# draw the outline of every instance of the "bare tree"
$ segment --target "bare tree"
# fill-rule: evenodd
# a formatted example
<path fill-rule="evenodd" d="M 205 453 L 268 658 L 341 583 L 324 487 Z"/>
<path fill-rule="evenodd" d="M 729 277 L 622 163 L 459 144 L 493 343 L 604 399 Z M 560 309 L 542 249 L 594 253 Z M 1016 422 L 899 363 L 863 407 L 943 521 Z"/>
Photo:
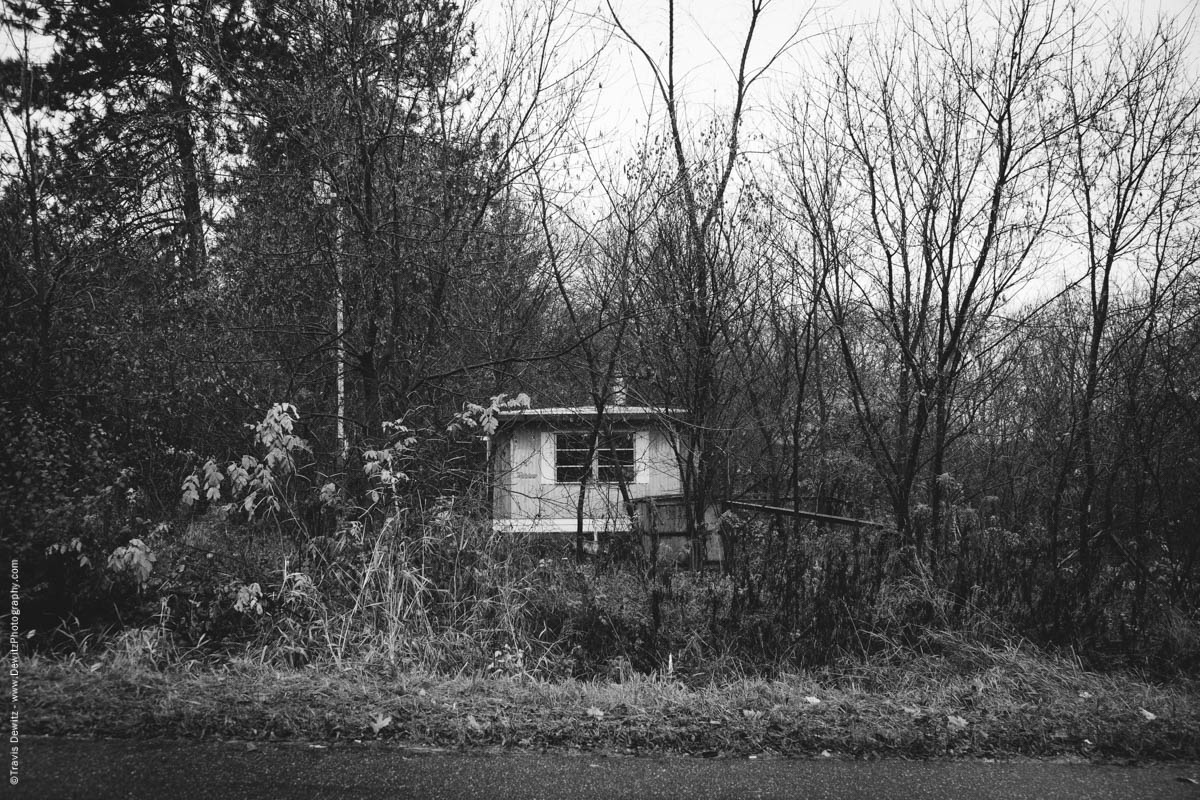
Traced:
<path fill-rule="evenodd" d="M 964 5 L 938 17 L 914 18 L 897 40 L 893 33 L 845 37 L 836 51 L 825 94 L 812 102 L 829 110 L 813 119 L 793 118 L 797 133 L 788 169 L 798 214 L 828 270 L 824 290 L 863 439 L 884 482 L 900 537 L 922 561 L 938 553 L 949 445 L 965 431 L 961 392 L 965 377 L 1011 330 L 988 324 L 1032 275 L 1058 213 L 1053 201 L 1059 178 L 1054 148 L 1064 128 L 1050 106 L 1058 55 L 1070 44 L 1070 28 L 1051 8 L 1030 0 L 1006 4 L 984 23 Z M 914 516 L 916 496 L 927 501 L 927 516 Z"/>
<path fill-rule="evenodd" d="M 722 476 L 724 441 L 729 427 L 723 419 L 729 372 L 721 367 L 729 353 L 723 342 L 730 320 L 746 311 L 737 260 L 731 246 L 738 239 L 732 229 L 737 192 L 736 170 L 743 155 L 742 140 L 750 89 L 798 39 L 795 34 L 760 67 L 751 67 L 751 56 L 769 1 L 749 0 L 749 20 L 732 73 L 734 101 L 722 120 L 712 123 L 699 138 L 699 147 L 685 129 L 676 72 L 675 2 L 668 0 L 667 52 L 660 60 L 627 28 L 610 4 L 609 10 L 616 28 L 641 56 L 648 69 L 665 115 L 665 146 L 670 155 L 671 171 L 664 190 L 672 200 L 647 238 L 643 259 L 644 293 L 649 305 L 671 315 L 640 341 L 661 352 L 654 362 L 668 369 L 659 382 L 665 405 L 680 405 L 688 411 L 688 422 L 678 429 L 679 457 L 687 510 L 687 523 L 698 548 L 705 510 Z"/>
<path fill-rule="evenodd" d="M 1104 514 L 1097 514 L 1097 491 L 1105 481 L 1115 480 L 1118 469 L 1097 453 L 1097 402 L 1117 358 L 1132 336 L 1137 342 L 1135 362 L 1142 365 L 1158 329 L 1162 303 L 1196 257 L 1188 253 L 1196 224 L 1195 197 L 1200 188 L 1200 132 L 1197 121 L 1200 93 L 1186 72 L 1185 39 L 1169 23 L 1162 20 L 1150 34 L 1137 40 L 1122 30 L 1113 35 L 1108 60 L 1088 59 L 1081 52 L 1071 63 L 1064 85 L 1069 132 L 1070 193 L 1079 224 L 1071 240 L 1084 259 L 1083 284 L 1090 313 L 1082 345 L 1084 354 L 1077 375 L 1079 391 L 1049 513 L 1051 539 L 1057 541 L 1068 488 L 1078 483 L 1074 508 L 1081 589 L 1087 590 L 1093 570 L 1092 544 L 1096 536 L 1112 529 L 1111 499 Z M 1144 303 L 1125 308 L 1136 317 L 1114 326 L 1117 294 L 1122 283 L 1143 295 Z M 1134 409 L 1127 405 L 1126 417 L 1131 419 Z"/>

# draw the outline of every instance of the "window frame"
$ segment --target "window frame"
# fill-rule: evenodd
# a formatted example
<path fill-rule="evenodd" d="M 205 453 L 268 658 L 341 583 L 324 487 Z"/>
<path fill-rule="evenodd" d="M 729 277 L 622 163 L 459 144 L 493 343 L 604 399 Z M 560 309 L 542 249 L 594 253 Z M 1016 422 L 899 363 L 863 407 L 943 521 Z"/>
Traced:
<path fill-rule="evenodd" d="M 584 464 L 593 432 L 574 430 L 553 432 L 554 463 L 553 476 L 555 485 L 579 485 L 586 475 L 589 485 L 608 485 L 633 484 L 637 482 L 640 468 L 638 454 L 638 431 L 630 429 L 599 433 L 590 463 Z M 561 458 L 564 452 L 579 456 L 571 458 L 571 463 L 564 465 Z M 575 446 L 563 447 L 561 443 L 572 439 Z M 564 477 L 563 470 L 571 470 Z"/>

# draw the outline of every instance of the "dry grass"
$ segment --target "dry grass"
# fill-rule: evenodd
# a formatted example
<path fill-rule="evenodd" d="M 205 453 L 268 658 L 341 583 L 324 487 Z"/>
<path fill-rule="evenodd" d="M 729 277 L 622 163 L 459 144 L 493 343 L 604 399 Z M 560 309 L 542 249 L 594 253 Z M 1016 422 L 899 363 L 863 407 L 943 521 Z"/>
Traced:
<path fill-rule="evenodd" d="M 254 634 L 216 647 L 186 649 L 165 609 L 150 628 L 126 628 L 114 636 L 65 631 L 73 646 L 67 660 L 28 659 L 21 670 L 27 732 L 60 735 L 215 737 L 249 739 L 388 739 L 419 745 L 583 749 L 723 755 L 835 753 L 854 756 L 1070 756 L 1097 759 L 1200 759 L 1200 681 L 1158 685 L 1132 675 L 1089 673 L 1079 663 L 1034 649 L 976 608 L 959 620 L 951 598 L 920 575 L 887 586 L 868 625 L 853 630 L 860 657 L 800 674 L 780 674 L 786 664 L 824 663 L 833 648 L 808 661 L 798 638 L 784 658 L 754 660 L 711 637 L 710 584 L 680 581 L 668 629 L 649 664 L 682 664 L 678 672 L 638 674 L 629 659 L 643 630 L 644 588 L 625 573 L 585 573 L 579 565 L 533 554 L 478 524 L 430 521 L 420 535 L 355 537 L 330 544 L 350 549 L 304 575 L 285 558 Z M 586 672 L 575 670 L 574 653 L 587 641 Z M 548 679 L 572 674 L 602 674 L 604 680 Z M 741 669 L 763 669 L 775 678 L 749 677 Z M 923 625 L 915 624 L 910 608 L 926 608 Z M 227 655 L 235 645 L 246 648 L 241 657 Z M 543 622 L 558 618 L 556 633 Z"/>
<path fill-rule="evenodd" d="M 248 739 L 391 739 L 410 744 L 459 747 L 569 748 L 722 755 L 835 753 L 856 756 L 1079 756 L 1095 759 L 1200 759 L 1200 686 L 1193 682 L 1160 687 L 1132 677 L 1091 674 L 1073 663 L 1014 646 L 999 648 L 960 643 L 952 657 L 893 653 L 870 664 L 850 664 L 806 674 L 689 686 L 670 675 L 628 675 L 614 682 L 544 681 L 522 676 L 437 675 L 342 666 L 284 671 L 243 658 L 217 666 L 190 665 L 161 671 L 126 654 L 94 662 L 31 660 L 23 668 L 29 733 L 138 737 L 214 737 Z"/>

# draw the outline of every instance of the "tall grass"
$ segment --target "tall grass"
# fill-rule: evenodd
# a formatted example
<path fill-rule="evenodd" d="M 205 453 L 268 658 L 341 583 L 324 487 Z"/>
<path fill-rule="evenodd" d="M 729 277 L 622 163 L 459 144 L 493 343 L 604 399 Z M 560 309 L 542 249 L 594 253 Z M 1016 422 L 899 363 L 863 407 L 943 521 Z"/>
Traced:
<path fill-rule="evenodd" d="M 698 686 L 714 680 L 854 664 L 894 664 L 911 654 L 963 673 L 991 669 L 995 655 L 1020 651 L 1036 639 L 1007 594 L 993 592 L 985 581 L 955 593 L 925 568 L 901 568 L 878 535 L 805 530 L 789 541 L 760 521 L 736 523 L 738 561 L 722 572 L 673 571 L 637 553 L 576 563 L 568 546 L 495 531 L 480 505 L 461 500 L 440 500 L 332 526 L 329 535 L 315 535 L 296 519 L 290 529 L 206 519 L 175 540 L 159 542 L 157 571 L 166 577 L 139 590 L 138 603 L 122 613 L 121 628 L 107 643 L 131 663 L 158 664 L 198 658 L 250 657 L 265 665 L 327 664 L 340 670 L 368 666 L 452 676 L 476 675 L 631 680 L 637 675 L 666 674 Z M 1197 626 L 1188 614 L 1165 615 L 1175 653 L 1197 651 Z M 67 651 L 104 650 L 94 633 L 64 626 L 59 635 Z"/>
<path fill-rule="evenodd" d="M 525 653 L 541 653 L 554 643 L 539 637 L 526 610 L 531 573 L 538 567 L 525 542 L 498 536 L 480 517 L 443 508 L 435 514 L 421 515 L 408 511 L 394 513 L 373 530 L 362 524 L 346 526 L 334 535 L 296 544 L 280 555 L 282 567 L 267 580 L 263 616 L 254 627 L 254 644 L 276 649 L 271 658 L 292 662 L 327 661 L 336 666 L 369 663 L 447 671 L 482 670 L 495 660 L 496 651 L 522 654 L 510 659 L 512 668 L 523 666 Z"/>

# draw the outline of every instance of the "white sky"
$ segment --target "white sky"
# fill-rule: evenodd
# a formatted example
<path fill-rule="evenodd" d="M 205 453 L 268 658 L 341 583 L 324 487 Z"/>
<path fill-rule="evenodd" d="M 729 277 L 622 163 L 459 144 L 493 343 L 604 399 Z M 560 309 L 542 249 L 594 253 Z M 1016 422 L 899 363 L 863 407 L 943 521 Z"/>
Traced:
<path fill-rule="evenodd" d="M 683 99 L 693 119 L 702 119 L 705 111 L 727 109 L 732 99 L 732 69 L 736 63 L 749 21 L 748 0 L 676 0 L 676 38 L 677 72 Z M 833 33 L 918 7 L 912 0 L 816 0 L 773 0 L 762 17 L 751 54 L 750 66 L 758 66 L 795 36 L 789 57 L 776 64 L 750 99 L 760 106 L 765 105 L 782 82 L 796 74 L 798 66 L 823 49 Z M 644 59 L 613 30 L 612 18 L 605 0 L 559 0 L 568 3 L 572 24 L 583 31 L 573 41 L 587 48 L 611 32 L 614 37 L 602 57 L 594 98 L 597 126 L 589 136 L 625 138 L 644 128 L 646 116 L 658 107 Z M 667 0 L 610 0 L 624 24 L 655 58 L 665 63 L 668 22 Z M 1122 16 L 1134 25 L 1149 24 L 1160 14 L 1180 18 L 1197 17 L 1197 0 L 1081 0 L 1100 17 L 1113 20 Z M 478 17 L 485 28 L 501 6 L 514 0 L 477 0 Z M 0 29 L 0 57 L 12 57 L 21 45 L 20 34 Z M 44 36 L 30 42 L 36 58 L 49 56 L 50 43 Z M 1193 68 L 1200 66 L 1200 36 L 1192 36 Z M 544 0 L 528 0 L 535 5 Z"/>
<path fill-rule="evenodd" d="M 612 37 L 601 53 L 599 67 L 579 121 L 578 141 L 592 150 L 592 156 L 616 168 L 646 133 L 649 117 L 657 117 L 662 103 L 655 95 L 649 70 L 643 58 L 615 30 L 606 0 L 475 0 L 482 41 L 496 33 L 488 28 L 511 6 L 536 8 L 556 3 L 566 3 L 565 36 L 569 37 L 561 48 L 563 61 L 577 60 L 594 52 L 597 43 Z M 918 6 L 913 0 L 821 0 L 813 3 L 796 0 L 773 0 L 761 18 L 749 60 L 750 67 L 760 66 L 790 40 L 792 48 L 755 87 L 749 98 L 748 133 L 770 122 L 762 112 L 788 93 L 788 84 L 804 67 L 819 68 L 819 54 L 828 46 L 832 35 L 895 13 L 905 14 Z M 748 0 L 676 0 L 676 73 L 686 122 L 703 123 L 715 113 L 728 112 L 733 96 L 733 74 L 749 21 Z M 668 23 L 667 0 L 610 0 L 620 19 L 656 60 L 665 64 Z M 1181 18 L 1197 14 L 1195 0 L 1079 0 L 1101 18 L 1111 21 L 1123 17 L 1135 26 L 1151 23 L 1160 13 Z M 14 55 L 21 43 L 10 30 L 0 30 L 0 57 Z M 1193 72 L 1200 74 L 1200 36 L 1193 35 L 1191 42 Z M 49 42 L 43 36 L 34 41 L 35 58 L 48 56 Z M 985 3 L 969 0 L 983 9 Z"/>
<path fill-rule="evenodd" d="M 611 31 L 613 38 L 604 50 L 577 140 L 594 163 L 581 169 L 559 170 L 563 188 L 575 195 L 573 206 L 602 215 L 605 201 L 595 178 L 616 173 L 639 142 L 662 131 L 662 100 L 655 94 L 650 71 L 643 56 L 612 30 L 612 16 L 604 0 L 569 0 L 582 32 L 578 40 L 591 46 L 595 37 Z M 777 107 L 791 91 L 790 83 L 804 70 L 821 70 L 821 56 L 837 33 L 917 9 L 910 1 L 828 0 L 816 6 L 790 0 L 775 0 L 761 18 L 749 61 L 750 67 L 760 66 L 789 41 L 794 41 L 786 59 L 779 60 L 752 92 L 743 148 L 752 149 L 749 140 L 756 128 L 770 135 L 772 106 Z M 748 0 L 676 0 L 676 75 L 681 88 L 685 119 L 703 124 L 715 113 L 727 115 L 733 101 L 734 73 L 749 21 Z M 1122 20 L 1136 30 L 1153 26 L 1160 14 L 1186 22 L 1191 17 L 1190 60 L 1192 74 L 1200 79 L 1200 38 L 1195 31 L 1200 18 L 1193 0 L 1080 0 L 1086 11 L 1082 16 L 1096 18 L 1101 25 L 1114 25 Z M 668 24 L 667 0 L 610 0 L 626 28 L 660 64 L 665 64 Z M 1056 286 L 1063 274 L 1043 277 Z M 1035 294 L 1044 290 L 1043 281 L 1029 290 Z M 983 12 L 985 3 L 974 3 Z"/>
<path fill-rule="evenodd" d="M 690 118 L 703 120 L 705 111 L 728 110 L 733 98 L 733 73 L 749 22 L 748 0 L 676 0 L 676 73 Z M 774 0 L 761 17 L 749 63 L 758 67 L 795 36 L 788 58 L 778 61 L 750 97 L 752 104 L 762 109 L 805 64 L 815 68 L 814 55 L 821 53 L 834 33 L 892 16 L 894 10 L 904 14 L 919 6 L 907 1 L 837 0 L 809 3 L 792 0 Z M 608 48 L 597 88 L 597 118 L 589 139 L 626 138 L 644 129 L 646 116 L 662 107 L 650 84 L 651 76 L 643 57 L 617 36 Z M 612 0 L 612 5 L 627 28 L 655 58 L 665 63 L 668 23 L 667 0 Z M 1182 19 L 1196 15 L 1196 0 L 1082 0 L 1097 18 L 1114 22 L 1123 16 L 1132 26 L 1151 25 L 1160 13 Z M 574 0 L 576 13 L 589 17 L 596 30 L 611 29 L 611 16 L 603 0 Z M 1193 35 L 1191 42 L 1193 70 L 1200 64 L 1200 37 Z"/>

